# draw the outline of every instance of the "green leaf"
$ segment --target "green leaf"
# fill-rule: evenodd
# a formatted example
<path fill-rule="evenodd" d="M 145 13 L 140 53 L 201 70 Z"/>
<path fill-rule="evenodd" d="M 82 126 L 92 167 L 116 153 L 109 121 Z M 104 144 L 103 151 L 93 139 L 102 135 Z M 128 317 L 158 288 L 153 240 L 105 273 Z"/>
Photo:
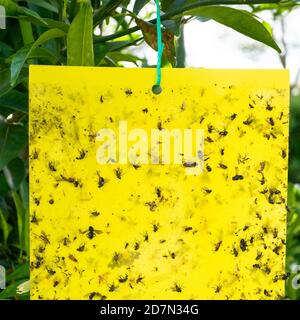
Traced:
<path fill-rule="evenodd" d="M 108 18 L 113 11 L 121 4 L 123 0 L 109 0 L 111 1 L 107 1 L 97 10 L 96 11 L 94 15 L 94 26 L 96 26 L 101 23 L 104 19 Z"/>
<path fill-rule="evenodd" d="M 54 13 L 58 13 L 58 9 L 55 6 L 48 2 L 43 0 L 26 0 L 27 3 L 33 4 L 40 7 L 45 9 Z M 22 0 L 17 0 L 20 1 Z"/>
<path fill-rule="evenodd" d="M 120 52 L 109 52 L 108 54 L 107 52 L 107 57 L 109 57 L 111 59 L 115 62 L 123 61 L 135 63 L 133 64 L 137 65 L 137 61 L 142 60 L 134 56 L 129 54 L 125 54 Z"/>
<path fill-rule="evenodd" d="M 7 282 L 21 280 L 23 281 L 29 277 L 29 270 L 30 272 L 29 264 L 25 263 L 20 265 L 15 269 L 15 270 L 6 276 L 6 280 Z"/>
<path fill-rule="evenodd" d="M 0 42 L 0 56 L 6 58 L 13 54 L 14 52 L 13 48 L 7 44 L 3 42 Z"/>
<path fill-rule="evenodd" d="M 245 35 L 253 39 L 263 43 L 273 48 L 280 53 L 281 51 L 269 32 L 264 25 L 264 24 L 257 20 L 251 13 L 229 7 L 219 6 L 205 6 L 185 12 L 185 16 L 186 15 L 198 16 L 206 18 L 210 18 Z"/>
<path fill-rule="evenodd" d="M 19 158 L 15 158 L 6 165 L 3 169 L 4 174 L 7 182 L 9 186 L 12 190 L 17 190 L 23 181 L 25 177 L 25 165 L 23 160 Z"/>
<path fill-rule="evenodd" d="M 10 0 L 0 0 L 0 5 L 4 6 L 6 10 L 7 16 L 14 16 L 14 15 L 18 16 L 18 17 L 23 15 L 32 18 L 33 20 L 37 20 L 39 21 L 43 24 L 46 25 L 47 23 L 35 12 L 31 10 L 26 7 L 22 7 L 16 4 L 14 1 Z"/>
<path fill-rule="evenodd" d="M 1 208 L 0 209 L 0 222 L 2 227 L 3 237 L 3 241 L 6 246 L 8 238 L 8 237 L 12 229 L 12 228 L 8 223 L 5 218 L 5 217 Z"/>
<path fill-rule="evenodd" d="M 13 159 L 17 157 L 21 150 L 23 150 L 27 143 L 27 134 L 26 129 L 23 125 L 19 124 L 8 124 L 4 118 L 0 116 L 0 170 L 2 170 L 4 166 L 8 163 Z"/>
<path fill-rule="evenodd" d="M 2 171 L 0 171 L 0 197 L 4 197 L 7 193 L 9 191 L 9 187 L 8 186 L 4 175 Z"/>
<path fill-rule="evenodd" d="M 15 204 L 17 216 L 17 221 L 19 238 L 20 248 L 20 257 L 25 247 L 25 237 L 26 239 L 25 233 L 27 233 L 26 226 L 27 224 L 25 220 L 26 220 L 26 213 L 24 208 L 23 207 L 21 199 L 19 195 L 16 191 L 13 191 L 12 194 L 13 199 Z"/>
<path fill-rule="evenodd" d="M 81 7 L 73 21 L 69 29 L 67 37 L 67 53 L 68 65 L 79 66 L 94 66 L 93 36 L 93 14 L 91 6 L 87 3 L 82 3 Z"/>
<path fill-rule="evenodd" d="M 15 85 L 17 81 L 21 71 L 26 61 L 32 52 L 39 46 L 53 38 L 64 37 L 66 33 L 59 29 L 50 29 L 42 34 L 33 44 L 29 44 L 20 49 L 14 56 L 12 61 L 11 68 L 11 85 L 13 86 Z"/>
<path fill-rule="evenodd" d="M 31 59 L 39 59 L 48 61 L 49 63 L 54 65 L 58 63 L 59 59 L 52 51 L 46 48 L 42 47 L 38 47 L 32 52 L 28 58 Z"/>
<path fill-rule="evenodd" d="M 134 4 L 133 11 L 136 15 L 141 11 L 141 9 L 151 0 L 136 0 Z"/>
<path fill-rule="evenodd" d="M 13 298 L 17 295 L 16 290 L 17 292 L 17 288 L 22 282 L 23 284 L 24 280 L 18 280 L 10 285 L 4 290 L 1 292 L 0 293 L 0 300 L 2 299 L 6 299 Z"/>
<path fill-rule="evenodd" d="M 162 21 L 163 26 L 169 31 L 173 33 L 174 35 L 179 36 L 180 32 L 180 23 L 181 25 L 180 19 L 175 19 L 177 20 L 166 20 Z"/>
<path fill-rule="evenodd" d="M 21 183 L 20 188 L 20 193 L 24 209 L 28 210 L 29 206 L 29 184 L 27 180 L 26 179 Z"/>
<path fill-rule="evenodd" d="M 9 68 L 4 69 L 0 70 L 0 97 L 8 93 L 12 88 L 10 83 L 11 73 Z M 15 84 L 15 86 L 24 81 L 28 79 L 27 71 L 23 69 L 21 72 L 17 81 Z"/>
<path fill-rule="evenodd" d="M 28 113 L 28 95 L 24 93 L 12 89 L 5 94 L 1 96 L 0 97 L 0 113 L 1 111 L 1 107 L 4 107 L 12 110 L 13 111 L 19 111 L 24 113 Z"/>

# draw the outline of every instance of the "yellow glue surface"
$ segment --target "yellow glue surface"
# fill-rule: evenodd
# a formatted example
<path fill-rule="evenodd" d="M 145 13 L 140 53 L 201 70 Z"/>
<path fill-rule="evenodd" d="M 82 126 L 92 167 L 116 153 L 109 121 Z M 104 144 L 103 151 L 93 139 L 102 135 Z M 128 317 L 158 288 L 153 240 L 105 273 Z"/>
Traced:
<path fill-rule="evenodd" d="M 289 88 L 287 71 L 255 70 L 163 69 L 162 94 L 154 95 L 151 90 L 155 77 L 155 69 L 133 69 L 30 66 L 30 171 L 31 257 L 31 299 L 278 299 L 284 295 L 285 250 Z M 97 153 L 103 142 L 99 141 L 97 134 L 102 128 L 112 129 L 116 134 L 116 152 L 119 157 L 118 134 L 120 121 L 127 121 L 129 133 L 138 127 L 149 135 L 148 148 L 150 154 L 150 129 L 204 129 L 203 172 L 196 175 L 186 174 L 191 163 L 173 164 L 99 164 L 96 159 Z M 128 150 L 135 143 L 128 141 Z"/>

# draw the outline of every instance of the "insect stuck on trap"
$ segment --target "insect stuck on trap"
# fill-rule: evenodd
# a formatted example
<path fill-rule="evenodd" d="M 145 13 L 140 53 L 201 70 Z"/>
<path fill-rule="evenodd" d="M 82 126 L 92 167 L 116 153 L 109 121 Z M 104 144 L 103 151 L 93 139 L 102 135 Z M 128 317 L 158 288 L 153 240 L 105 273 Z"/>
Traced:
<path fill-rule="evenodd" d="M 103 231 L 94 229 L 94 227 L 90 226 L 89 226 L 87 230 L 84 231 L 80 230 L 79 229 L 80 233 L 85 234 L 86 234 L 86 235 L 89 239 L 93 239 L 97 234 L 99 235 L 103 233 Z"/>

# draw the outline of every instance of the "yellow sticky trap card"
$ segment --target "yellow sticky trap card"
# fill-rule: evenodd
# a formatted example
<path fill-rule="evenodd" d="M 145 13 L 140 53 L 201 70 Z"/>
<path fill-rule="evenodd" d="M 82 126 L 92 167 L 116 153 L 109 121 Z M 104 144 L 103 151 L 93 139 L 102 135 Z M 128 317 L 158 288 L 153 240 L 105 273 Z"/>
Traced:
<path fill-rule="evenodd" d="M 130 69 L 32 66 L 30 70 L 30 187 L 31 237 L 31 299 L 278 299 L 284 295 L 287 176 L 289 82 L 287 71 L 247 70 L 163 69 L 162 93 L 156 96 L 151 90 L 155 76 L 155 69 Z"/>

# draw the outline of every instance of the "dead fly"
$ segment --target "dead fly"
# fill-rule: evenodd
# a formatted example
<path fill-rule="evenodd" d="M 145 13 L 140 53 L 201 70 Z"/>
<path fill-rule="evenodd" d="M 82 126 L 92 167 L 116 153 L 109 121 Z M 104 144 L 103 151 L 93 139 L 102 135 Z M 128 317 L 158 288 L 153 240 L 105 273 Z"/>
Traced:
<path fill-rule="evenodd" d="M 215 288 L 215 293 L 220 293 L 222 288 L 222 286 L 221 285 L 217 285 Z"/>
<path fill-rule="evenodd" d="M 149 109 L 148 111 L 148 108 L 145 108 L 143 109 L 142 110 L 143 113 L 148 113 Z"/>
<path fill-rule="evenodd" d="M 225 164 L 219 163 L 219 168 L 223 169 L 227 169 L 228 168 Z"/>
<path fill-rule="evenodd" d="M 44 259 L 42 256 L 36 255 L 35 254 L 36 261 L 34 262 L 32 262 L 32 266 L 37 269 L 40 268 L 43 263 Z"/>
<path fill-rule="evenodd" d="M 241 239 L 240 242 L 240 248 L 242 251 L 246 251 L 247 247 L 247 243 L 246 243 L 245 239 Z"/>
<path fill-rule="evenodd" d="M 175 260 L 176 256 L 175 252 L 170 252 L 169 254 L 173 260 L 174 258 Z M 160 243 L 162 241 L 161 239 Z"/>
<path fill-rule="evenodd" d="M 225 149 L 223 148 L 220 149 L 220 154 L 223 156 L 225 152 Z"/>
<path fill-rule="evenodd" d="M 218 251 L 222 243 L 222 240 L 218 242 L 215 246 L 214 251 Z"/>
<path fill-rule="evenodd" d="M 121 283 L 125 283 L 128 279 L 128 275 L 127 274 L 124 276 L 119 276 L 118 282 L 119 281 Z"/>
<path fill-rule="evenodd" d="M 243 231 L 245 231 L 249 229 L 249 227 L 250 226 L 246 225 L 243 227 Z"/>
<path fill-rule="evenodd" d="M 230 116 L 230 118 L 232 121 L 236 119 L 237 115 L 238 114 L 234 113 Z"/>
<path fill-rule="evenodd" d="M 79 261 L 74 257 L 75 256 L 71 254 L 68 256 L 70 260 L 76 263 Z"/>
<path fill-rule="evenodd" d="M 38 159 L 39 154 L 37 150 L 35 148 L 32 155 L 32 159 L 34 160 Z"/>
<path fill-rule="evenodd" d="M 158 198 L 161 198 L 162 195 L 161 190 L 158 186 L 156 189 L 155 187 L 155 191 Z"/>
<path fill-rule="evenodd" d="M 109 285 L 109 292 L 113 292 L 117 291 L 118 287 L 119 286 L 115 286 L 113 282 L 112 284 Z"/>
<path fill-rule="evenodd" d="M 187 232 L 192 230 L 193 228 L 189 226 L 185 227 L 184 226 L 184 231 Z"/>
<path fill-rule="evenodd" d="M 272 126 L 273 126 L 275 125 L 274 121 L 272 117 L 268 118 L 268 123 Z"/>
<path fill-rule="evenodd" d="M 155 224 L 155 223 L 151 226 L 153 226 L 153 232 L 157 232 L 158 231 L 160 226 L 158 225 L 160 224 Z"/>
<path fill-rule="evenodd" d="M 98 179 L 98 188 L 102 188 L 103 187 L 105 183 L 105 179 L 101 176 L 100 175 L 99 171 L 98 173 L 97 171 Z"/>
<path fill-rule="evenodd" d="M 144 240 L 146 243 L 149 239 L 149 236 L 147 232 L 144 234 Z"/>
<path fill-rule="evenodd" d="M 163 129 L 162 124 L 162 123 L 160 120 L 157 124 L 157 128 L 160 130 L 162 130 Z"/>
<path fill-rule="evenodd" d="M 277 275 L 274 277 L 273 282 L 277 282 L 278 280 L 282 280 L 284 281 L 288 279 L 290 275 L 290 274 L 289 272 L 285 273 L 287 274 Z"/>
<path fill-rule="evenodd" d="M 149 207 L 150 211 L 153 211 L 151 212 L 155 211 L 156 207 L 157 209 L 157 205 L 155 201 L 149 201 L 151 202 L 146 202 L 145 205 Z"/>
<path fill-rule="evenodd" d="M 212 133 L 214 129 L 214 128 L 211 124 L 207 126 L 207 129 L 209 133 Z"/>
<path fill-rule="evenodd" d="M 79 183 L 81 182 L 79 181 L 74 178 L 70 177 L 68 178 L 61 174 L 61 178 L 63 182 L 64 181 L 72 184 L 76 187 L 80 186 L 81 187 L 83 186 Z"/>
<path fill-rule="evenodd" d="M 122 256 L 121 253 L 115 252 L 113 256 L 112 261 L 114 264 L 118 264 L 120 261 Z"/>
<path fill-rule="evenodd" d="M 209 172 L 213 171 L 212 170 L 212 169 L 208 164 L 206 166 L 206 170 Z"/>
<path fill-rule="evenodd" d="M 68 246 L 70 243 L 71 242 L 68 237 L 64 237 L 63 241 L 63 245 L 66 246 Z"/>
<path fill-rule="evenodd" d="M 234 247 L 233 246 L 232 252 L 235 257 L 239 256 L 238 255 L 238 250 Z"/>
<path fill-rule="evenodd" d="M 251 125 L 253 123 L 254 119 L 253 118 L 249 116 L 244 122 L 243 120 L 243 124 L 246 125 Z"/>
<path fill-rule="evenodd" d="M 269 291 L 265 289 L 264 291 L 264 295 L 268 297 L 271 297 L 271 295 Z"/>
<path fill-rule="evenodd" d="M 281 246 L 276 246 L 273 250 L 273 252 L 277 255 L 279 255 L 280 254 Z"/>
<path fill-rule="evenodd" d="M 36 235 L 34 236 L 38 238 L 43 242 L 44 242 L 45 245 L 50 244 L 50 241 L 48 237 L 44 231 L 42 231 L 40 236 L 36 236 Z"/>
<path fill-rule="evenodd" d="M 91 226 L 89 226 L 88 230 L 84 231 L 79 230 L 82 234 L 86 234 L 89 239 L 93 239 L 97 234 L 101 234 L 104 233 L 100 230 L 96 230 Z"/>
<path fill-rule="evenodd" d="M 114 170 L 114 172 L 117 178 L 120 179 L 122 178 L 122 172 L 120 168 L 118 168 Z"/>
<path fill-rule="evenodd" d="M 262 252 L 257 252 L 256 258 L 255 258 L 257 261 L 261 259 L 262 257 Z"/>
<path fill-rule="evenodd" d="M 239 165 L 240 164 L 245 164 L 247 160 L 248 161 L 250 159 L 246 154 L 244 155 L 239 154 L 238 157 L 237 161 Z"/>
<path fill-rule="evenodd" d="M 57 170 L 55 167 L 54 163 L 50 161 L 48 164 L 49 170 L 53 172 L 56 172 Z"/>
<path fill-rule="evenodd" d="M 80 149 L 82 150 L 79 150 L 79 156 L 75 158 L 78 160 L 81 160 L 85 158 L 87 151 L 83 150 L 85 149 Z"/>
<path fill-rule="evenodd" d="M 267 100 L 266 105 L 266 110 L 271 111 L 272 111 L 273 108 L 269 102 Z"/>
<path fill-rule="evenodd" d="M 189 168 L 196 167 L 197 166 L 197 162 L 184 162 L 183 165 L 184 167 Z"/>
<path fill-rule="evenodd" d="M 223 137 L 227 136 L 228 132 L 228 131 L 224 129 L 225 130 L 220 131 L 219 134 L 222 138 Z"/>
<path fill-rule="evenodd" d="M 40 204 L 40 198 L 36 198 L 35 196 L 34 201 L 34 202 L 38 207 Z"/>
<path fill-rule="evenodd" d="M 131 96 L 133 93 L 134 92 L 130 89 L 126 89 L 125 92 L 126 96 Z"/>
<path fill-rule="evenodd" d="M 242 180 L 245 178 L 241 175 L 234 175 L 236 176 L 232 177 L 233 182 L 234 181 Z"/>
<path fill-rule="evenodd" d="M 135 252 L 136 251 L 139 250 L 140 246 L 139 242 L 135 242 L 134 247 Z"/>
<path fill-rule="evenodd" d="M 284 160 L 285 159 L 287 155 L 287 152 L 283 149 L 282 148 L 281 156 Z"/>
<path fill-rule="evenodd" d="M 202 188 L 203 193 L 206 194 L 210 194 L 212 191 L 212 189 L 204 188 Z"/>
<path fill-rule="evenodd" d="M 94 297 L 100 297 L 101 299 L 101 301 L 103 296 L 99 293 L 97 292 L 91 292 L 89 295 L 89 300 L 93 300 Z"/>
<path fill-rule="evenodd" d="M 265 178 L 263 173 L 261 173 L 262 178 L 258 180 L 262 186 L 263 185 L 265 184 Z"/>
<path fill-rule="evenodd" d="M 49 275 L 51 276 L 57 273 L 55 272 L 57 271 L 55 271 L 48 267 L 46 267 L 46 269 Z"/>
<path fill-rule="evenodd" d="M 100 213 L 99 211 L 94 211 L 90 212 L 91 215 L 95 217 L 97 217 L 101 214 Z"/>
<path fill-rule="evenodd" d="M 85 244 L 81 244 L 76 250 L 79 252 L 83 252 L 85 249 Z"/>
<path fill-rule="evenodd" d="M 177 283 L 175 282 L 173 286 L 172 288 L 171 286 L 171 290 L 175 292 L 179 292 L 178 293 L 182 292 L 182 286 L 181 286 Z"/>
<path fill-rule="evenodd" d="M 144 278 L 142 275 L 139 275 L 136 280 L 136 284 L 138 284 L 142 282 Z"/>
<path fill-rule="evenodd" d="M 33 223 L 38 224 L 38 220 L 36 216 L 36 212 L 34 211 L 31 219 L 31 223 Z"/>
<path fill-rule="evenodd" d="M 210 142 L 208 143 L 212 143 L 215 141 L 209 136 L 208 135 L 205 139 L 205 141 Z"/>
<path fill-rule="evenodd" d="M 264 171 L 265 167 L 265 162 L 260 162 L 260 169 L 256 172 L 261 173 Z"/>

